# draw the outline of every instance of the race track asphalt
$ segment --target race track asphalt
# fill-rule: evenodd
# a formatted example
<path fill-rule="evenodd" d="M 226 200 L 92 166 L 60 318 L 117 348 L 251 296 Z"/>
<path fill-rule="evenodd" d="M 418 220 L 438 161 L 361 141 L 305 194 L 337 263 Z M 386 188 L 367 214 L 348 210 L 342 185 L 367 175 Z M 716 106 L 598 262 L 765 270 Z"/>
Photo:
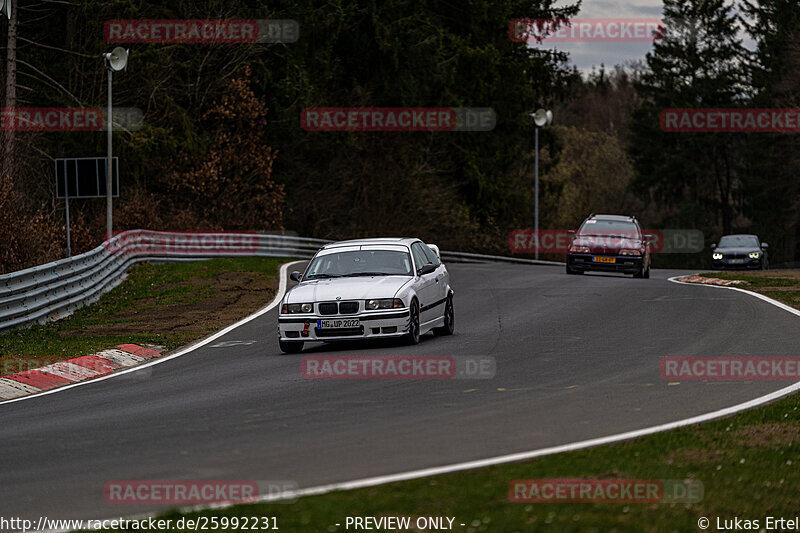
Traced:
<path fill-rule="evenodd" d="M 654 270 L 649 281 L 613 275 L 566 276 L 562 267 L 481 263 L 449 265 L 455 294 L 456 334 L 451 337 L 425 336 L 419 345 L 379 344 L 328 345 L 311 348 L 300 355 L 281 355 L 276 341 L 277 308 L 184 356 L 133 373 L 19 402 L 0 405 L 0 517 L 105 518 L 166 509 L 149 505 L 115 505 L 104 502 L 103 485 L 112 480 L 291 480 L 304 487 L 450 464 L 588 439 L 669 422 L 730 406 L 787 386 L 789 382 L 668 382 L 660 377 L 659 358 L 666 356 L 797 356 L 800 352 L 798 317 L 745 294 L 715 288 L 681 285 L 666 281 L 678 271 Z M 300 373 L 300 357 L 307 354 L 364 355 L 404 354 L 492 356 L 496 362 L 495 378 L 479 380 L 306 380 Z"/>

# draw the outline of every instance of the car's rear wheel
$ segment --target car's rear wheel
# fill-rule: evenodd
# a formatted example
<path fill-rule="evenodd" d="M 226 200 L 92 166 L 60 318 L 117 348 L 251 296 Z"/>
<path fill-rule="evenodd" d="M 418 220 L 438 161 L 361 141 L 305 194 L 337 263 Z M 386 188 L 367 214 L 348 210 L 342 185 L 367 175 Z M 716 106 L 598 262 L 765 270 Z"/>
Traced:
<path fill-rule="evenodd" d="M 409 330 L 406 339 L 407 344 L 414 345 L 418 344 L 420 341 L 420 327 L 419 306 L 417 300 L 412 300 L 409 312 Z"/>
<path fill-rule="evenodd" d="M 444 315 L 444 325 L 433 329 L 433 333 L 438 336 L 446 336 L 454 334 L 454 309 L 452 296 L 448 296 L 446 303 Z"/>
<path fill-rule="evenodd" d="M 282 352 L 288 354 L 295 354 L 301 352 L 303 347 L 304 343 L 303 341 L 287 341 L 279 340 L 279 346 Z"/>

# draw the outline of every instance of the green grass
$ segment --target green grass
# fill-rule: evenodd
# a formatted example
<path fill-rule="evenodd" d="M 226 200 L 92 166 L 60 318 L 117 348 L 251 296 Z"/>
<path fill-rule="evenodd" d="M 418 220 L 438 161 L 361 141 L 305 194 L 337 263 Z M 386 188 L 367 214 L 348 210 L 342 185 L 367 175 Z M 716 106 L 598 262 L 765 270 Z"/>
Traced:
<path fill-rule="evenodd" d="M 292 503 L 238 505 L 228 509 L 185 514 L 172 511 L 161 514 L 165 518 L 208 516 L 276 516 L 281 531 L 326 532 L 343 531 L 346 516 L 450 516 L 469 527 L 456 527 L 455 531 L 603 531 L 698 531 L 697 521 L 702 515 L 710 519 L 740 517 L 762 520 L 767 516 L 792 518 L 797 514 L 800 494 L 800 396 L 796 395 L 767 406 L 699 426 L 687 427 L 626 442 L 540 458 L 525 462 L 508 464 L 362 489 L 301 498 Z M 516 479 L 542 479 L 547 478 L 607 478 L 697 480 L 704 485 L 704 498 L 699 503 L 679 504 L 655 503 L 517 503 L 508 500 L 509 482 Z"/>
<path fill-rule="evenodd" d="M 19 329 L 0 335 L 0 358 L 46 357 L 55 359 L 89 354 L 122 343 L 150 343 L 173 349 L 205 335 L 215 328 L 200 326 L 191 331 L 149 331 L 116 333 L 115 326 L 135 324 L 138 320 L 169 306 L 189 306 L 202 303 L 204 299 L 214 297 L 217 291 L 215 278 L 221 274 L 240 273 L 267 278 L 276 278 L 279 267 L 288 259 L 247 257 L 243 258 L 223 258 L 204 261 L 163 264 L 141 264 L 130 269 L 127 279 L 92 305 L 80 309 L 65 319 L 25 329 Z M 84 335 L 75 333 L 100 327 L 108 333 Z"/>
<path fill-rule="evenodd" d="M 796 308 L 800 310 L 800 277 L 796 276 L 798 272 L 794 271 L 790 274 L 796 277 L 772 277 L 774 275 L 780 275 L 780 271 L 768 271 L 764 273 L 730 272 L 712 272 L 700 274 L 701 276 L 720 279 L 745 281 L 749 284 L 738 287 L 759 293 Z"/>

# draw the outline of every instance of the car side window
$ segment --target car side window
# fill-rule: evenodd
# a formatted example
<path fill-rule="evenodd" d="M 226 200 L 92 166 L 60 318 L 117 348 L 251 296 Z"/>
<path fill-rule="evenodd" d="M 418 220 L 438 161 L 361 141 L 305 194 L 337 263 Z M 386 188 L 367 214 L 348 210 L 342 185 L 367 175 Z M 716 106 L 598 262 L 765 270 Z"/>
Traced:
<path fill-rule="evenodd" d="M 414 243 L 411 248 L 415 263 L 416 269 L 418 270 L 429 262 L 424 252 L 423 247 L 420 243 Z"/>
<path fill-rule="evenodd" d="M 426 245 L 422 245 L 422 249 L 426 256 L 428 262 L 438 267 L 441 263 L 440 259 L 432 249 Z"/>

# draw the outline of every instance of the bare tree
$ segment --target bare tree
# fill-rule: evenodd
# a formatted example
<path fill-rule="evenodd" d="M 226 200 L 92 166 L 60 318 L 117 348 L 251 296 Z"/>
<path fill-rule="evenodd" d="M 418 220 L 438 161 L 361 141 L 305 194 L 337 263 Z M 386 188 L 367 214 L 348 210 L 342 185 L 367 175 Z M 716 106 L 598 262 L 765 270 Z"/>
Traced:
<path fill-rule="evenodd" d="M 16 52 L 17 30 L 17 21 L 18 13 L 16 0 L 9 0 L 11 11 L 11 16 L 8 27 L 7 50 L 6 84 L 5 105 L 6 109 L 12 109 L 16 107 Z M 5 131 L 5 157 L 3 163 L 4 167 L 3 170 L 5 175 L 13 176 L 14 172 L 14 167 L 13 152 L 15 137 L 15 133 L 12 127 Z"/>

